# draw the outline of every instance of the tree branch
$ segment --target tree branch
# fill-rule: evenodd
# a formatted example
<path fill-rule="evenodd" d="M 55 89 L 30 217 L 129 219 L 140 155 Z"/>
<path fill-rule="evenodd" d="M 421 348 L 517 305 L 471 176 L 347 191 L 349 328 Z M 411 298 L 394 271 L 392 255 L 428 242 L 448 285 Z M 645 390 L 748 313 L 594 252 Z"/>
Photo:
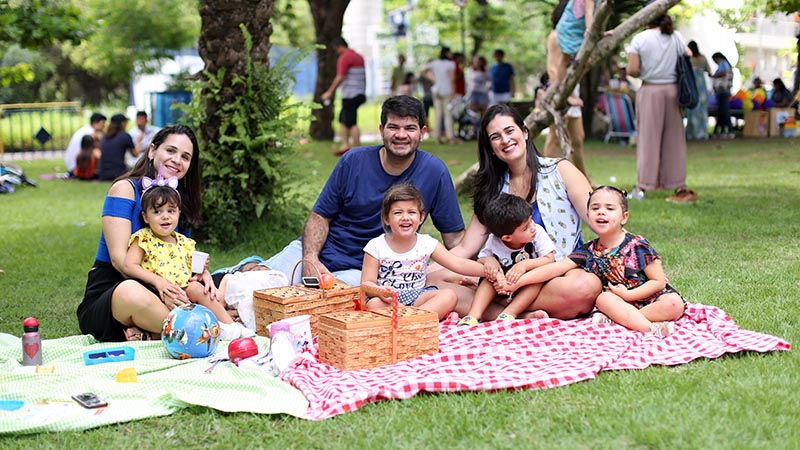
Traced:
<path fill-rule="evenodd" d="M 595 11 L 594 21 L 588 35 L 576 56 L 576 62 L 568 68 L 564 82 L 552 84 L 545 93 L 542 102 L 552 103 L 555 110 L 562 110 L 567 104 L 567 99 L 580 80 L 592 67 L 605 58 L 621 45 L 623 41 L 679 2 L 681 0 L 657 0 L 639 11 L 614 29 L 604 32 L 605 26 L 613 12 L 614 0 L 600 0 Z M 552 116 L 546 111 L 536 108 L 525 118 L 526 125 L 533 136 L 537 135 L 551 124 Z"/>
<path fill-rule="evenodd" d="M 681 0 L 656 0 L 630 17 L 612 30 L 604 31 L 607 23 L 614 10 L 615 0 L 599 0 L 595 11 L 593 24 L 587 37 L 578 52 L 575 63 L 568 68 L 566 76 L 562 83 L 553 83 L 547 90 L 541 100 L 542 105 L 536 107 L 524 120 L 532 139 L 553 122 L 553 112 L 563 110 L 567 105 L 567 99 L 580 80 L 592 67 L 605 58 L 621 45 L 623 41 L 652 21 L 666 12 Z M 456 179 L 456 188 L 462 190 L 469 185 L 473 174 L 477 171 L 478 161 Z M 548 103 L 552 108 L 550 113 L 543 104 Z"/>

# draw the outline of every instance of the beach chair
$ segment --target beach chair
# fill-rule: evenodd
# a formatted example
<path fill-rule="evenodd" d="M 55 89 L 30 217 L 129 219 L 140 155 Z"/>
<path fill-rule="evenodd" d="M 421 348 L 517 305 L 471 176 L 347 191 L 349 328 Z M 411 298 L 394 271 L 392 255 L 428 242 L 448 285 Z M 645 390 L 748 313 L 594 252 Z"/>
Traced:
<path fill-rule="evenodd" d="M 611 138 L 620 138 L 629 141 L 636 136 L 634 111 L 632 103 L 629 96 L 625 94 L 615 93 L 606 93 L 602 95 L 606 112 L 610 120 L 610 126 L 604 138 L 604 142 L 608 143 Z"/>

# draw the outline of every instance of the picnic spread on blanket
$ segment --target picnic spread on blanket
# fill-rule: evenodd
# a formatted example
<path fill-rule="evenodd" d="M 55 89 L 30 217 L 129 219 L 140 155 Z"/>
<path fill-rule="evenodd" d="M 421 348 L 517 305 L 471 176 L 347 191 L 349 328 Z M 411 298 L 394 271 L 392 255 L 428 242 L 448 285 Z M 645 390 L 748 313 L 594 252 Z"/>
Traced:
<path fill-rule="evenodd" d="M 360 290 L 340 285 L 332 295 L 346 298 L 350 311 L 327 312 L 314 320 L 314 337 L 311 331 L 308 310 L 294 307 L 291 316 L 277 314 L 273 309 L 287 306 L 285 287 L 256 296 L 258 332 L 263 334 L 268 327 L 263 318 L 270 314 L 272 323 L 284 319 L 292 325 L 279 327 L 283 330 L 300 328 L 300 352 L 281 367 L 277 378 L 266 337 L 258 336 L 247 342 L 221 342 L 207 358 L 173 359 L 162 341 L 99 343 L 89 335 L 46 340 L 41 343 L 43 366 L 22 366 L 21 338 L 0 333 L 0 433 L 33 433 L 45 431 L 78 430 L 169 414 L 196 404 L 226 412 L 281 413 L 311 420 L 326 419 L 380 400 L 407 399 L 421 392 L 444 392 L 550 388 L 595 378 L 600 371 L 642 369 L 654 364 L 671 366 L 743 351 L 766 352 L 791 349 L 789 343 L 775 336 L 742 329 L 720 308 L 699 304 L 689 304 L 683 317 L 676 322 L 676 332 L 665 339 L 610 323 L 594 324 L 589 320 L 528 319 L 486 322 L 474 327 L 458 327 L 455 312 L 438 324 L 412 307 L 394 307 L 386 311 L 351 311 L 363 303 L 363 289 L 360 298 L 350 298 Z M 305 301 L 320 307 L 313 290 L 292 286 Z M 79 406 L 79 402 L 99 402 L 89 406 Z"/>

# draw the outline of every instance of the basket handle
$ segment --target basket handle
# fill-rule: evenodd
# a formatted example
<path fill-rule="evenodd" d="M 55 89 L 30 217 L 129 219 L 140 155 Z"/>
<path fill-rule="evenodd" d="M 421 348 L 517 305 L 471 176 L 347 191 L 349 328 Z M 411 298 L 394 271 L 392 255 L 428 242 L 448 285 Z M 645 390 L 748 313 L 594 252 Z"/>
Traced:
<path fill-rule="evenodd" d="M 319 281 L 321 277 L 321 273 L 319 269 L 309 260 L 301 258 L 294 266 L 291 274 L 290 283 L 293 281 L 297 270 L 300 264 L 304 262 L 308 263 L 312 267 L 313 267 L 316 272 Z M 323 299 L 327 299 L 326 293 L 326 289 L 320 284 L 320 288 L 322 292 Z"/>
<path fill-rule="evenodd" d="M 398 306 L 399 302 L 397 292 L 393 289 L 364 284 L 361 284 L 359 291 L 360 310 L 366 310 L 366 295 L 384 297 L 390 296 L 393 298 L 392 305 L 392 325 L 391 329 L 392 333 L 392 363 L 397 363 L 397 342 L 398 320 Z"/>

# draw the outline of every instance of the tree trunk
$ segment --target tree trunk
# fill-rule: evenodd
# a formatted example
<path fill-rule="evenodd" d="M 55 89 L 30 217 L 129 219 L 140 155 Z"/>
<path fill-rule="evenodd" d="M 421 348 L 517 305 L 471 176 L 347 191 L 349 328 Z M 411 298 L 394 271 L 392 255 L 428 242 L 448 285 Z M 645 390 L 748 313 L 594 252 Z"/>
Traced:
<path fill-rule="evenodd" d="M 332 40 L 341 35 L 344 13 L 351 0 L 308 0 L 314 24 L 316 36 L 316 43 L 326 47 L 317 49 L 318 72 L 313 101 L 321 103 L 320 96 L 332 83 L 336 75 L 337 53 L 329 45 Z M 334 139 L 334 130 L 332 124 L 334 116 L 333 102 L 313 111 L 314 118 L 311 123 L 309 133 L 312 139 L 330 141 Z"/>
<path fill-rule="evenodd" d="M 596 7 L 593 24 L 588 35 L 576 56 L 574 64 L 569 67 L 565 79 L 560 83 L 554 83 L 548 88 L 542 101 L 552 106 L 551 110 L 558 111 L 567 106 L 567 99 L 576 85 L 592 67 L 603 61 L 626 39 L 633 34 L 641 30 L 645 25 L 666 12 L 681 0 L 655 0 L 650 4 L 637 12 L 628 19 L 612 30 L 607 31 L 607 36 L 604 31 L 609 18 L 613 11 L 615 0 L 599 0 Z M 529 130 L 531 139 L 536 136 L 553 122 L 553 116 L 544 109 L 537 107 L 525 118 L 525 123 Z M 456 187 L 463 190 L 465 183 L 470 183 L 471 177 L 479 167 L 477 162 L 457 178 Z"/>
<path fill-rule="evenodd" d="M 245 70 L 245 48 L 243 35 L 239 25 L 245 26 L 252 38 L 253 44 L 251 54 L 252 60 L 269 66 L 270 37 L 272 33 L 272 26 L 270 21 L 274 7 L 274 0 L 203 0 L 200 9 L 202 24 L 198 44 L 199 53 L 205 64 L 205 70 L 216 75 L 222 68 L 226 72 L 221 80 L 223 88 L 218 98 L 206 94 L 206 122 L 200 125 L 203 144 L 218 141 L 220 137 L 221 107 L 240 94 L 241 86 L 232 85 L 231 81 L 235 75 L 240 74 Z"/>
<path fill-rule="evenodd" d="M 794 76 L 792 93 L 796 95 L 799 90 L 800 92 L 800 31 L 797 36 L 797 43 L 796 41 L 797 49 L 796 68 Z"/>
<path fill-rule="evenodd" d="M 482 33 L 475 32 L 479 27 L 480 24 L 487 20 L 489 12 L 487 0 L 477 0 L 476 2 L 479 6 L 478 12 L 471 19 L 470 33 L 473 41 L 473 47 L 470 54 L 466 55 L 468 65 L 472 63 L 472 57 L 479 54 L 485 41 Z"/>

